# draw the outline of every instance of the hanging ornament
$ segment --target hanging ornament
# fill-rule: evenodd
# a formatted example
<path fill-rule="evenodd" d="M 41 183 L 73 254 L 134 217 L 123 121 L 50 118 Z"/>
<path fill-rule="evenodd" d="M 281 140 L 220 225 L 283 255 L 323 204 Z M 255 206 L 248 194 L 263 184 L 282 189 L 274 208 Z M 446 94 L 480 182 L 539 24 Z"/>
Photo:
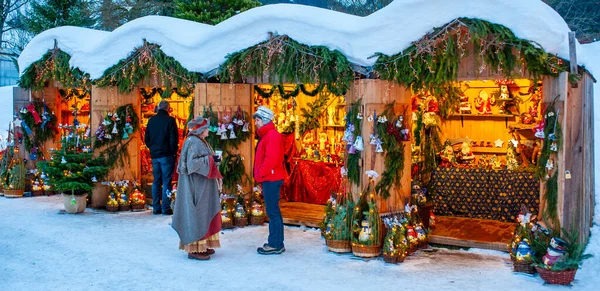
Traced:
<path fill-rule="evenodd" d="M 61 160 L 61 164 L 66 164 L 67 162 L 64 156 L 62 156 Z"/>
<path fill-rule="evenodd" d="M 236 136 L 234 130 L 231 130 L 229 137 L 229 139 L 236 139 Z"/>
<path fill-rule="evenodd" d="M 115 121 L 117 121 L 117 114 L 116 113 L 113 115 L 112 116 L 109 112 L 110 120 Z"/>
<path fill-rule="evenodd" d="M 247 122 L 246 121 L 243 125 L 242 132 L 248 132 L 249 130 L 249 123 Z"/>
<path fill-rule="evenodd" d="M 116 125 L 115 126 L 114 125 L 111 133 L 113 134 L 117 134 L 118 132 Z"/>
<path fill-rule="evenodd" d="M 105 138 L 109 140 L 113 138 L 112 137 L 111 134 L 107 134 L 106 133 Z"/>
<path fill-rule="evenodd" d="M 368 122 L 373 122 L 374 118 L 371 114 L 367 119 Z"/>
<path fill-rule="evenodd" d="M 382 153 L 384 152 L 382 147 L 382 143 L 379 139 L 376 146 L 376 148 L 375 152 L 378 153 Z"/>
<path fill-rule="evenodd" d="M 363 116 L 361 112 L 359 112 L 358 111 L 357 116 L 356 118 L 360 120 L 364 119 L 363 118 Z"/>
<path fill-rule="evenodd" d="M 558 150 L 558 144 L 556 140 L 553 140 L 550 146 L 550 150 L 554 152 L 557 152 Z"/>
<path fill-rule="evenodd" d="M 227 135 L 227 131 L 224 131 L 221 135 L 221 140 L 226 140 L 228 139 Z"/>
<path fill-rule="evenodd" d="M 117 113 L 115 112 L 113 115 L 115 121 L 120 121 L 120 119 Z"/>
<path fill-rule="evenodd" d="M 91 179 L 91 181 L 95 183 L 99 181 L 97 179 L 96 176 L 93 176 Z"/>
<path fill-rule="evenodd" d="M 403 116 L 399 116 L 397 121 L 396 122 L 395 126 L 399 128 L 402 128 L 403 124 Z"/>
<path fill-rule="evenodd" d="M 129 136 L 128 135 L 126 131 L 125 131 L 123 135 L 122 139 L 128 139 Z"/>
<path fill-rule="evenodd" d="M 378 141 L 377 135 L 373 134 L 370 134 L 370 140 L 369 144 L 372 145 L 376 145 L 377 143 L 377 139 Z"/>
<path fill-rule="evenodd" d="M 356 150 L 354 146 L 355 145 L 351 145 L 348 150 L 348 153 L 351 154 L 356 154 Z"/>
<path fill-rule="evenodd" d="M 363 141 L 362 136 L 357 136 L 355 141 L 354 144 L 355 149 L 359 151 L 363 151 L 364 149 L 364 145 Z"/>

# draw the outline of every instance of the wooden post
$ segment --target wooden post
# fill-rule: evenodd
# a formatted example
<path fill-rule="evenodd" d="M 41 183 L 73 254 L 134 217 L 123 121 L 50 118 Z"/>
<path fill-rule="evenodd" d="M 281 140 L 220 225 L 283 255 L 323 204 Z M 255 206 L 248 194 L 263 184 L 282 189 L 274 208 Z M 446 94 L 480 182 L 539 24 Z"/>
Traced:
<path fill-rule="evenodd" d="M 575 32 L 572 31 L 568 33 L 569 42 L 570 64 L 570 74 L 578 74 L 578 66 L 576 48 L 576 43 Z M 571 83 L 572 88 L 577 88 L 579 83 L 575 82 L 577 83 Z"/>

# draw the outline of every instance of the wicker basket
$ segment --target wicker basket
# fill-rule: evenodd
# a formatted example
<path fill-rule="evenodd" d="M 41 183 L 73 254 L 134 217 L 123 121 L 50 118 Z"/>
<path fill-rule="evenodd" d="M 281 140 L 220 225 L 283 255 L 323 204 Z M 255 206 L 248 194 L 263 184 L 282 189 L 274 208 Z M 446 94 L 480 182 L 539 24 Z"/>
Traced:
<path fill-rule="evenodd" d="M 234 218 L 234 225 L 237 227 L 244 227 L 248 225 L 248 218 L 245 217 L 237 218 L 238 217 Z"/>
<path fill-rule="evenodd" d="M 355 256 L 365 258 L 372 258 L 377 257 L 380 255 L 381 251 L 381 245 L 373 246 L 369 246 L 358 244 L 352 244 L 352 251 Z"/>
<path fill-rule="evenodd" d="M 131 210 L 135 212 L 145 211 L 146 209 L 145 204 L 141 203 L 137 204 L 131 204 Z"/>
<path fill-rule="evenodd" d="M 119 210 L 119 206 L 117 205 L 107 205 L 106 208 L 107 211 L 110 212 L 117 212 Z"/>
<path fill-rule="evenodd" d="M 573 280 L 574 280 L 577 269 L 570 270 L 564 271 L 552 271 L 542 268 L 536 266 L 535 268 L 541 277 L 545 282 L 549 284 L 570 285 Z"/>
<path fill-rule="evenodd" d="M 43 195 L 43 191 L 41 190 L 38 190 L 30 192 L 32 193 L 32 196 L 41 196 Z"/>
<path fill-rule="evenodd" d="M 23 197 L 24 191 L 25 190 L 17 190 L 5 189 L 4 192 L 4 196 L 10 198 L 16 198 Z"/>
<path fill-rule="evenodd" d="M 338 240 L 327 240 L 326 238 L 326 245 L 328 246 L 328 250 L 335 253 L 347 253 L 352 252 L 352 248 L 351 243 L 350 241 Z"/>
<path fill-rule="evenodd" d="M 398 260 L 399 256 L 386 254 L 384 252 L 383 256 L 382 254 L 384 262 L 393 264 L 397 264 L 399 262 Z"/>
<path fill-rule="evenodd" d="M 120 204 L 119 207 L 119 211 L 130 211 L 131 208 L 129 204 Z"/>
<path fill-rule="evenodd" d="M 419 250 L 420 249 L 424 249 L 428 248 L 428 241 L 420 241 L 418 245 Z"/>
<path fill-rule="evenodd" d="M 228 222 L 222 221 L 222 229 L 232 229 L 233 227 L 233 221 L 231 218 Z"/>
<path fill-rule="evenodd" d="M 263 225 L 265 221 L 265 216 L 250 216 L 250 222 L 249 220 L 250 225 Z"/>
<path fill-rule="evenodd" d="M 531 262 L 513 260 L 513 271 L 516 272 L 524 273 L 529 274 L 535 274 L 536 272 L 535 268 L 532 266 Z"/>

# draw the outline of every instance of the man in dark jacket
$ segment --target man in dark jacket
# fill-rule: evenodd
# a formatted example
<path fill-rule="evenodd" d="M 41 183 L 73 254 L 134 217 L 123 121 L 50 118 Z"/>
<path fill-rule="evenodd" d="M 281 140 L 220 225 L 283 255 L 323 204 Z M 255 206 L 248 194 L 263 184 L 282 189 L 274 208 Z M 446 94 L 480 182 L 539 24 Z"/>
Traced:
<path fill-rule="evenodd" d="M 152 193 L 153 205 L 153 214 L 173 215 L 173 211 L 170 206 L 170 200 L 167 196 L 167 191 L 171 190 L 171 184 L 178 148 L 178 130 L 175 118 L 169 116 L 169 104 L 166 100 L 161 100 L 158 105 L 158 111 L 156 115 L 150 118 L 146 131 L 144 141 L 150 151 L 152 161 L 153 175 Z M 162 210 L 161 207 L 161 197 L 162 199 Z"/>
<path fill-rule="evenodd" d="M 284 152 L 281 134 L 277 130 L 272 121 L 274 113 L 268 108 L 260 105 L 253 116 L 257 134 L 259 141 L 256 148 L 254 168 L 254 177 L 255 181 L 262 184 L 267 216 L 269 217 L 269 230 L 268 243 L 257 249 L 257 253 L 266 255 L 271 254 L 280 254 L 285 251 L 284 244 L 284 232 L 282 216 L 279 207 L 280 189 L 285 178 L 286 174 L 284 167 Z"/>

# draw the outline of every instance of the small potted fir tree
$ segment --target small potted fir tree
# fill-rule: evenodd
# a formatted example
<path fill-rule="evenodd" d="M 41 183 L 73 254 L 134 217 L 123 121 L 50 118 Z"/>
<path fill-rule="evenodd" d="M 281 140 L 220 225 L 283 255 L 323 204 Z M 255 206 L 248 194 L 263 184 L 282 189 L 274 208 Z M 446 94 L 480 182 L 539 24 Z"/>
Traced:
<path fill-rule="evenodd" d="M 61 126 L 64 133 L 61 139 L 61 149 L 52 151 L 50 161 L 38 162 L 37 166 L 47 175 L 50 184 L 58 191 L 62 193 L 65 210 L 69 213 L 80 213 L 85 210 L 87 202 L 87 197 L 95 187 L 95 183 L 99 181 L 105 177 L 109 170 L 103 157 L 95 157 L 91 149 L 91 140 L 85 126 Z"/>

